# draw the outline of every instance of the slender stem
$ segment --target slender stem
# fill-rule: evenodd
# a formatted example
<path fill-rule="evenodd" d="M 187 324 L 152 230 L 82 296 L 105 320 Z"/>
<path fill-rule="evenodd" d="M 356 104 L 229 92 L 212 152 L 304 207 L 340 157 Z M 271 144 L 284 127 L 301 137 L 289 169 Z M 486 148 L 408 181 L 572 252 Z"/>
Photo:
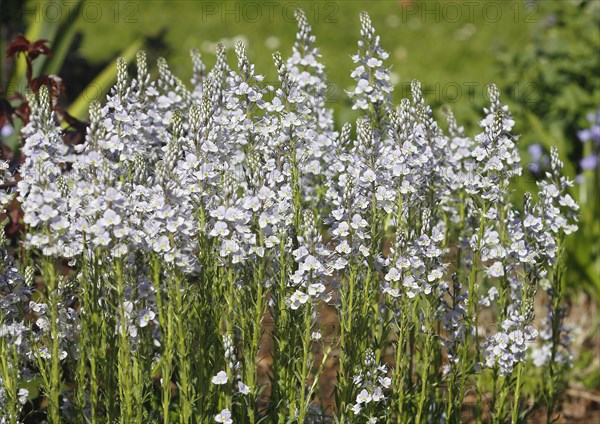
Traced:
<path fill-rule="evenodd" d="M 265 314 L 264 277 L 264 273 L 265 263 L 264 258 L 260 258 L 257 270 L 255 274 L 254 285 L 256 289 L 256 297 L 254 301 L 254 318 L 251 323 L 252 329 L 252 335 L 249 352 L 245 368 L 247 384 L 251 387 L 252 395 L 250 398 L 251 405 L 248 412 L 250 423 L 254 424 L 256 420 L 255 411 L 255 405 L 256 401 L 254 393 L 257 393 L 257 368 L 256 359 L 259 352 L 262 330 L 263 318 Z M 263 247 L 263 232 L 261 228 L 259 236 L 259 245 Z"/>
<path fill-rule="evenodd" d="M 347 402 L 351 401 L 348 396 L 349 395 L 350 381 L 348 372 L 352 369 L 355 349 L 352 349 L 352 341 L 356 339 L 353 336 L 353 325 L 355 293 L 355 289 L 357 272 L 355 266 L 351 264 L 348 280 L 342 283 L 340 290 L 341 300 L 341 307 L 339 316 L 340 322 L 340 349 L 339 360 L 338 383 L 339 397 L 340 403 L 337 407 L 339 412 L 339 418 L 340 422 L 344 422 Z"/>
<path fill-rule="evenodd" d="M 299 389 L 301 390 L 298 422 L 303 423 L 305 419 L 307 410 L 311 400 L 306 398 L 308 394 L 305 389 L 308 379 L 310 355 L 311 338 L 310 340 L 312 325 L 312 304 L 308 302 L 304 307 L 304 334 L 302 340 L 302 360 L 299 385 Z"/>
<path fill-rule="evenodd" d="M 465 342 L 462 348 L 461 355 L 461 375 L 459 387 L 459 407 L 461 407 L 464 401 L 465 389 L 468 374 L 465 369 L 465 365 L 469 362 L 467 357 L 472 336 L 472 326 L 477 324 L 477 316 L 476 305 L 477 299 L 476 294 L 476 290 L 477 271 L 479 263 L 481 244 L 485 228 L 485 215 L 487 212 L 487 205 L 484 205 L 480 220 L 480 224 L 477 236 L 477 248 L 473 255 L 473 259 L 471 272 L 469 280 L 469 286 L 465 335 Z M 477 353 L 475 357 L 476 362 L 479 358 L 479 345 L 475 343 Z M 475 339 L 477 342 L 477 335 Z"/>
<path fill-rule="evenodd" d="M 229 262 L 226 281 L 226 291 L 225 289 L 226 297 L 227 310 L 224 318 L 225 334 L 230 336 L 234 347 L 236 343 L 234 329 L 235 329 L 234 322 L 235 318 L 234 313 L 235 293 L 234 288 L 235 278 L 233 270 L 233 264 Z M 224 400 L 224 407 L 231 410 L 232 406 L 232 397 L 231 390 L 226 390 Z M 229 365 L 230 358 L 226 358 L 227 363 L 226 368 L 226 372 L 228 377 L 228 381 L 232 382 L 235 376 L 233 370 Z"/>
<path fill-rule="evenodd" d="M 180 388 L 179 401 L 180 399 L 180 423 L 184 424 L 191 422 L 191 384 L 190 380 L 191 368 L 189 361 L 187 334 L 187 325 L 188 308 L 186 303 L 185 305 L 183 290 L 179 273 L 175 270 L 171 287 L 171 293 L 175 303 L 175 309 L 181 313 L 175 315 L 177 335 L 177 353 Z"/>
<path fill-rule="evenodd" d="M 395 366 L 393 376 L 393 387 L 397 388 L 398 392 L 397 409 L 397 415 L 398 419 L 402 419 L 404 412 L 405 394 L 404 385 L 406 377 L 406 335 L 408 314 L 407 311 L 406 297 L 402 295 L 400 309 L 400 323 L 398 326 L 398 331 L 396 349 Z"/>
<path fill-rule="evenodd" d="M 133 393 L 131 367 L 130 355 L 131 353 L 128 338 L 129 328 L 128 324 L 129 318 L 127 314 L 124 298 L 124 287 L 122 261 L 118 258 L 115 262 L 115 283 L 117 291 L 116 295 L 119 308 L 119 332 L 118 373 L 121 413 L 121 420 L 124 422 L 133 422 Z"/>
<path fill-rule="evenodd" d="M 523 368 L 523 362 L 518 362 L 516 371 L 517 375 L 514 397 L 513 406 L 512 411 L 511 424 L 516 424 L 518 420 L 518 416 L 520 397 L 520 393 L 522 385 L 521 380 Z"/>
<path fill-rule="evenodd" d="M 51 259 L 47 259 L 44 266 L 48 303 L 48 307 L 50 314 L 51 359 L 50 370 L 50 383 L 47 394 L 49 402 L 48 411 L 49 409 L 49 418 L 51 423 L 58 423 L 61 421 L 60 414 L 60 403 L 59 405 L 61 382 L 61 372 L 59 350 L 60 352 L 60 342 L 61 338 L 59 333 L 58 320 L 59 296 L 54 261 Z"/>
<path fill-rule="evenodd" d="M 418 409 L 416 423 L 422 423 L 426 418 L 423 416 L 428 395 L 427 391 L 428 389 L 429 374 L 430 362 L 431 362 L 430 353 L 432 341 L 431 328 L 431 306 L 427 300 L 426 302 L 427 307 L 425 309 L 426 317 L 425 317 L 427 333 L 425 337 L 425 345 L 424 345 L 422 361 L 423 366 L 421 378 L 421 392 L 419 398 Z"/>
<path fill-rule="evenodd" d="M 552 416 L 557 400 L 558 387 L 560 376 L 560 369 L 557 369 L 557 364 L 558 350 L 561 344 L 561 335 L 562 313 L 561 306 L 564 289 L 564 281 L 563 276 L 564 270 L 564 266 L 561 260 L 558 260 L 555 266 L 552 281 L 553 284 L 551 296 L 551 304 L 552 312 L 551 321 L 552 337 L 551 354 L 549 359 L 548 370 L 549 378 L 547 378 L 547 396 L 548 400 L 547 409 L 547 416 L 548 422 L 552 421 Z M 557 257 L 561 258 L 562 250 L 562 233 L 557 240 Z"/>

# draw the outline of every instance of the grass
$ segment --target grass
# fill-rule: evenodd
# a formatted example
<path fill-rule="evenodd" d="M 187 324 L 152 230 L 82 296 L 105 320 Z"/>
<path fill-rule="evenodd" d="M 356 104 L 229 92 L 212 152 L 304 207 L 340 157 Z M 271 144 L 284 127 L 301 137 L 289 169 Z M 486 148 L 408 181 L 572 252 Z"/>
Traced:
<path fill-rule="evenodd" d="M 243 2 L 198 2 L 183 0 L 166 1 L 153 0 L 132 2 L 109 3 L 102 7 L 102 15 L 97 22 L 79 18 L 77 26 L 82 35 L 78 52 L 84 59 L 97 64 L 110 61 L 126 46 L 141 36 L 150 37 L 157 53 L 166 57 L 175 74 L 185 81 L 191 76 L 189 50 L 198 47 L 209 67 L 214 63 L 215 44 L 222 41 L 231 49 L 238 38 L 247 41 L 249 58 L 271 82 L 276 76 L 270 53 L 281 46 L 283 56 L 290 54 L 296 30 L 292 12 L 296 5 L 304 8 L 315 33 L 331 83 L 330 96 L 332 102 L 346 102 L 345 90 L 353 84 L 347 71 L 352 64 L 350 56 L 356 53 L 356 43 L 360 25 L 358 15 L 363 8 L 369 11 L 382 38 L 382 45 L 390 52 L 395 82 L 399 84 L 394 94 L 396 101 L 409 95 L 411 79 L 423 80 L 426 99 L 435 107 L 448 102 L 453 108 L 458 118 L 475 118 L 482 104 L 486 85 L 502 77 L 497 72 L 497 57 L 504 51 L 527 42 L 534 27 L 543 17 L 537 8 L 527 12 L 520 1 L 494 2 L 489 6 L 475 2 L 411 2 L 392 0 L 379 0 L 375 2 L 347 1 L 254 2 L 249 5 Z M 354 118 L 336 106 L 337 123 Z M 252 4 L 261 15 L 256 18 Z M 229 59 L 233 65 L 234 57 L 231 53 Z"/>

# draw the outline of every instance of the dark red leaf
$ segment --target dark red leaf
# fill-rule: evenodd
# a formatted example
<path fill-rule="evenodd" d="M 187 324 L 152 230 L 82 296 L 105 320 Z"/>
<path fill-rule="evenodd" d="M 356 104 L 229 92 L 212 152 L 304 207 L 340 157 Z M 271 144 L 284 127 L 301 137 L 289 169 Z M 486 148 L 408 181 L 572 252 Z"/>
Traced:
<path fill-rule="evenodd" d="M 29 121 L 29 117 L 31 113 L 31 111 L 28 102 L 24 101 L 14 109 L 14 113 L 23 123 L 25 126 Z"/>
<path fill-rule="evenodd" d="M 41 55 L 46 55 L 50 57 L 52 53 L 50 48 L 45 44 L 49 41 L 46 39 L 41 39 L 34 42 L 31 42 L 20 33 L 10 44 L 7 50 L 7 57 L 12 58 L 21 53 L 26 53 L 31 61 Z"/>
<path fill-rule="evenodd" d="M 55 75 L 49 75 L 45 76 L 41 76 L 33 79 L 30 84 L 30 88 L 37 93 L 42 86 L 47 86 L 49 90 L 50 97 L 52 102 L 52 109 L 56 110 L 58 106 L 59 97 L 65 94 L 65 87 L 63 82 L 61 78 Z"/>
<path fill-rule="evenodd" d="M 4 99 L 5 98 L 0 98 L 0 128 L 1 128 L 8 122 L 13 123 L 12 120 L 12 116 L 14 112 L 14 109 L 8 100 Z"/>
<path fill-rule="evenodd" d="M 34 42 L 29 45 L 28 53 L 31 59 L 35 59 L 40 55 L 45 55 L 49 57 L 53 54 L 52 53 L 49 47 L 45 45 L 48 41 L 47 39 L 41 39 Z"/>
<path fill-rule="evenodd" d="M 17 54 L 27 52 L 30 46 L 30 42 L 20 33 L 10 44 L 7 49 L 7 58 L 14 58 Z"/>
<path fill-rule="evenodd" d="M 61 111 L 58 115 L 62 117 L 62 120 L 68 124 L 69 128 L 62 132 L 63 141 L 67 144 L 75 145 L 82 144 L 85 140 L 86 133 L 87 131 L 88 123 L 79 120 L 71 115 L 66 111 Z"/>

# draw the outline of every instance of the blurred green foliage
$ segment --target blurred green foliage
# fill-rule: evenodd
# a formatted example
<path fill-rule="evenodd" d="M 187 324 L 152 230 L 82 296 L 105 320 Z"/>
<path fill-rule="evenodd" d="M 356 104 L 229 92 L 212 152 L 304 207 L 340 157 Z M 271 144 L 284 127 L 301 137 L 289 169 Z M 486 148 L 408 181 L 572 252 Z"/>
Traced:
<path fill-rule="evenodd" d="M 79 19 L 78 24 L 84 36 L 80 48 L 80 55 L 93 62 L 101 62 L 111 59 L 124 45 L 141 36 L 151 37 L 150 48 L 154 47 L 154 54 L 166 57 L 174 73 L 185 80 L 191 76 L 189 49 L 199 48 L 209 66 L 213 63 L 216 42 L 221 42 L 231 48 L 238 39 L 247 41 L 250 59 L 256 64 L 257 70 L 273 81 L 276 77 L 270 54 L 281 47 L 283 55 L 290 54 L 296 31 L 293 9 L 299 6 L 305 9 L 321 50 L 331 84 L 329 94 L 339 122 L 353 119 L 344 104 L 347 100 L 344 90 L 350 88 L 353 82 L 346 70 L 351 68 L 351 55 L 356 53 L 360 26 L 358 18 L 360 10 L 367 9 L 376 25 L 383 44 L 391 54 L 390 60 L 397 88 L 394 94 L 397 101 L 409 94 L 410 80 L 421 79 L 425 93 L 433 108 L 449 102 L 458 117 L 476 122 L 481 106 L 485 104 L 485 86 L 497 78 L 495 71 L 498 55 L 526 42 L 533 22 L 537 19 L 537 10 L 528 11 L 523 1 L 492 2 L 491 7 L 484 2 L 416 2 L 392 0 L 362 1 L 310 1 L 254 2 L 161 0 L 155 1 L 119 2 L 119 6 L 104 6 L 101 19 L 93 22 L 88 19 Z M 232 65 L 236 59 L 230 55 Z"/>
<path fill-rule="evenodd" d="M 572 196 L 581 203 L 580 227 L 579 236 L 570 241 L 567 250 L 570 286 L 576 288 L 583 286 L 598 292 L 600 288 L 600 212 L 599 191 L 600 169 L 581 170 L 578 162 L 590 152 L 584 152 L 584 145 L 578 137 L 578 131 L 590 127 L 585 115 L 596 112 L 600 107 L 600 1 L 540 1 L 543 18 L 532 30 L 530 40 L 520 48 L 509 50 L 499 58 L 499 67 L 504 73 L 502 81 L 508 95 L 517 100 L 513 111 L 517 117 L 518 130 L 522 135 L 521 145 L 540 144 L 548 153 L 551 146 L 557 146 L 561 157 L 565 158 L 565 172 L 572 178 L 579 174 L 578 182 L 572 191 Z M 527 96 L 519 97 L 515 89 L 520 87 L 518 83 L 527 84 Z M 593 141 L 586 144 L 591 147 Z"/>

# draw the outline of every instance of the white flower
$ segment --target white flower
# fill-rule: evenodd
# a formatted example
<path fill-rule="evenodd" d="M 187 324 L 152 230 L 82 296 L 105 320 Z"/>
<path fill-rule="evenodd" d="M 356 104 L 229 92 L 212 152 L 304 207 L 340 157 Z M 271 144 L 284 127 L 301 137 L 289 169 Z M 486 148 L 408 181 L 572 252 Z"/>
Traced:
<path fill-rule="evenodd" d="M 325 286 L 321 283 L 313 283 L 315 284 L 310 284 L 308 288 L 308 294 L 311 296 L 317 296 L 321 294 L 325 291 Z"/>
<path fill-rule="evenodd" d="M 383 289 L 383 293 L 387 294 L 394 298 L 397 298 L 401 296 L 401 295 L 400 291 L 396 288 L 393 288 L 387 287 Z"/>
<path fill-rule="evenodd" d="M 400 274 L 396 268 L 390 268 L 390 269 L 386 275 L 385 278 L 386 281 L 397 281 L 401 278 Z"/>
<path fill-rule="evenodd" d="M 371 67 L 372 68 L 378 67 L 382 65 L 382 61 L 378 59 L 372 57 L 367 60 L 367 66 Z"/>
<path fill-rule="evenodd" d="M 141 312 L 138 321 L 138 325 L 143 328 L 147 326 L 147 324 L 155 318 L 155 313 L 150 309 L 146 309 L 142 311 Z"/>
<path fill-rule="evenodd" d="M 371 183 L 375 181 L 376 179 L 376 174 L 371 169 L 367 169 L 362 175 L 360 178 L 363 182 Z"/>
<path fill-rule="evenodd" d="M 382 387 L 386 388 L 386 389 L 390 387 L 392 382 L 390 378 L 388 377 L 379 377 L 379 380 L 378 380 Z"/>
<path fill-rule="evenodd" d="M 102 231 L 98 233 L 98 234 L 94 239 L 94 243 L 98 244 L 96 245 L 106 246 L 110 243 L 111 239 L 111 238 L 109 233 L 105 231 Z"/>
<path fill-rule="evenodd" d="M 229 255 L 234 254 L 239 251 L 240 247 L 236 240 L 225 240 L 222 245 L 221 247 L 220 254 L 221 257 L 225 257 Z"/>
<path fill-rule="evenodd" d="M 39 219 L 43 221 L 47 221 L 57 216 L 58 215 L 58 211 L 48 205 L 43 205 L 39 213 Z"/>
<path fill-rule="evenodd" d="M 158 253 L 162 252 L 166 252 L 170 250 L 171 249 L 170 242 L 169 238 L 165 235 L 163 235 L 158 238 L 154 244 L 154 251 Z"/>
<path fill-rule="evenodd" d="M 120 216 L 114 211 L 112 209 L 108 209 L 104 212 L 102 220 L 103 226 L 117 225 L 120 224 L 121 220 Z"/>
<path fill-rule="evenodd" d="M 500 261 L 496 261 L 487 269 L 487 273 L 489 277 L 500 277 L 504 275 L 504 269 L 503 265 Z"/>
<path fill-rule="evenodd" d="M 215 223 L 214 227 L 209 234 L 210 236 L 214 237 L 219 236 L 223 236 L 221 237 L 227 236 L 230 232 L 228 228 L 226 223 L 222 221 L 217 221 L 219 222 Z"/>
<path fill-rule="evenodd" d="M 559 191 L 554 184 L 550 184 L 546 186 L 546 194 L 551 197 L 556 197 L 560 195 L 560 193 Z"/>
<path fill-rule="evenodd" d="M 332 233 L 337 236 L 344 237 L 348 236 L 349 232 L 348 233 L 349 227 L 349 226 L 347 222 L 341 222 L 336 229 L 333 230 Z"/>
<path fill-rule="evenodd" d="M 314 256 L 310 255 L 309 254 L 302 265 L 301 263 L 301 268 L 305 271 L 309 272 L 312 271 L 317 271 L 321 270 L 322 266 L 322 265 Z"/>
<path fill-rule="evenodd" d="M 568 207 L 576 211 L 579 210 L 579 206 L 568 193 L 566 195 L 560 198 L 558 203 L 562 206 Z"/>
<path fill-rule="evenodd" d="M 41 317 L 36 320 L 36 324 L 38 328 L 43 331 L 47 331 L 49 328 L 49 322 L 45 317 Z"/>
<path fill-rule="evenodd" d="M 369 250 L 366 246 L 362 245 L 359 247 L 359 251 L 363 254 L 364 257 L 368 257 L 370 254 Z"/>
<path fill-rule="evenodd" d="M 378 402 L 384 399 L 385 397 L 383 394 L 382 390 L 380 387 L 376 387 L 373 393 L 372 397 L 373 401 Z"/>
<path fill-rule="evenodd" d="M 443 277 L 443 273 L 438 269 L 435 269 L 428 274 L 427 278 L 429 282 L 432 282 L 437 280 Z"/>
<path fill-rule="evenodd" d="M 293 310 L 297 310 L 300 306 L 304 304 L 309 300 L 309 296 L 305 293 L 297 290 L 297 291 L 293 293 L 289 300 L 290 304 L 290 306 Z"/>
<path fill-rule="evenodd" d="M 233 422 L 231 418 L 231 412 L 227 409 L 223 409 L 221 412 L 214 417 L 215 421 L 219 423 L 228 424 L 232 424 Z"/>
<path fill-rule="evenodd" d="M 351 248 L 350 246 L 346 240 L 344 240 L 336 247 L 336 251 L 339 253 L 344 254 L 348 254 L 351 252 Z"/>
<path fill-rule="evenodd" d="M 18 392 L 18 399 L 21 404 L 24 405 L 27 401 L 29 393 L 28 389 L 24 388 L 20 388 Z"/>
<path fill-rule="evenodd" d="M 368 225 L 367 221 L 358 214 L 354 214 L 352 218 L 351 226 L 355 229 L 364 228 Z"/>
<path fill-rule="evenodd" d="M 411 263 L 409 259 L 405 257 L 400 257 L 397 262 L 398 267 L 402 268 L 403 269 L 408 269 L 411 265 Z"/>
<path fill-rule="evenodd" d="M 245 395 L 250 393 L 250 387 L 244 384 L 242 381 L 238 381 L 238 390 L 240 393 Z"/>
<path fill-rule="evenodd" d="M 363 389 L 357 396 L 356 400 L 357 404 L 363 404 L 361 403 L 367 404 L 371 402 L 372 398 L 371 394 L 365 389 Z"/>
<path fill-rule="evenodd" d="M 218 385 L 222 385 L 227 384 L 228 380 L 227 372 L 223 371 L 219 371 L 216 376 L 213 376 L 211 380 L 213 384 Z"/>

